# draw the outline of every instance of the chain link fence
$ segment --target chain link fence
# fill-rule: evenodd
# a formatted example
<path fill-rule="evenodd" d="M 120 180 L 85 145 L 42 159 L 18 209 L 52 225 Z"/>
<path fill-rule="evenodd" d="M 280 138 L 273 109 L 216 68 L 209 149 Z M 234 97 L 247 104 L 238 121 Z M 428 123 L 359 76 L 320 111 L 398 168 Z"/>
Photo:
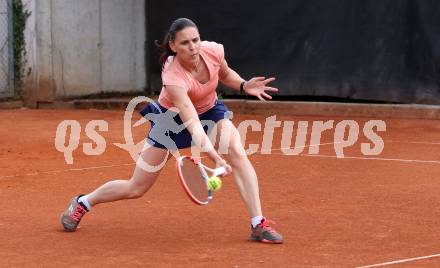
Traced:
<path fill-rule="evenodd" d="M 13 19 L 12 0 L 0 0 L 0 98 L 5 97 L 10 97 L 14 95 L 13 80 L 14 82 L 13 51 L 13 42 L 12 44 L 13 36 L 12 31 Z"/>

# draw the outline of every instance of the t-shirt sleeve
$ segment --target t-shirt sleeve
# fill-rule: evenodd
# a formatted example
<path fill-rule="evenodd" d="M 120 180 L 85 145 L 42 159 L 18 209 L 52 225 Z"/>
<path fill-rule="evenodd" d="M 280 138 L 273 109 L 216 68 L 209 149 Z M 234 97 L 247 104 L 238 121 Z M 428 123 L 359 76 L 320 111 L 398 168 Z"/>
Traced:
<path fill-rule="evenodd" d="M 162 80 L 163 86 L 177 86 L 187 90 L 189 89 L 188 86 L 184 80 L 179 73 L 173 70 L 171 70 L 162 73 Z"/>
<path fill-rule="evenodd" d="M 214 49 L 219 61 L 219 63 L 223 62 L 223 61 L 225 57 L 224 47 L 223 45 L 218 43 L 212 42 L 213 44 Z"/>
<path fill-rule="evenodd" d="M 217 64 L 221 64 L 223 61 L 225 57 L 224 46 L 221 44 L 214 42 L 208 41 L 204 41 L 203 47 L 204 46 L 205 48 L 207 53 L 211 55 L 211 57 L 215 59 L 216 62 L 217 60 Z"/>

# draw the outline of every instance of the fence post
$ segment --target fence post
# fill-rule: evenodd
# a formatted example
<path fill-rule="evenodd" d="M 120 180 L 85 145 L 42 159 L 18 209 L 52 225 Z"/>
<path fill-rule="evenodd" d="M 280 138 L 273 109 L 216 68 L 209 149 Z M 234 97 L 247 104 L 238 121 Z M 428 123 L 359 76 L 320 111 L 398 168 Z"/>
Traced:
<path fill-rule="evenodd" d="M 13 34 L 13 1 L 15 0 L 7 0 L 8 14 L 8 50 L 9 58 L 8 56 L 9 62 L 9 81 L 8 86 L 11 97 L 15 95 L 15 91 L 14 82 L 15 81 L 14 76 L 15 72 L 14 67 L 14 52 L 13 39 L 14 41 Z"/>

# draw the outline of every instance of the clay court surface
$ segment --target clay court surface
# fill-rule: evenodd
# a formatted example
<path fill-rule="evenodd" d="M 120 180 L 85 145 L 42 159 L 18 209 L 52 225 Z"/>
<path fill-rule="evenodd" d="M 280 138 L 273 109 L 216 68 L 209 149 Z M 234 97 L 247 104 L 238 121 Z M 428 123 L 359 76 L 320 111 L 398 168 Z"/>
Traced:
<path fill-rule="evenodd" d="M 127 152 L 117 147 L 112 143 L 124 143 L 123 124 L 123 111 L 71 110 L 2 110 L 0 114 L 0 194 L 1 198 L 0 229 L 0 267 L 356 267 L 412 259 L 401 263 L 390 264 L 389 267 L 440 267 L 440 122 L 435 120 L 411 120 L 376 118 L 277 116 L 279 121 L 308 121 L 309 125 L 316 120 L 355 120 L 362 127 L 369 119 L 380 119 L 386 122 L 387 131 L 379 133 L 385 144 L 383 152 L 374 159 L 361 153 L 361 143 L 369 141 L 362 135 L 354 145 L 343 152 L 350 158 L 339 159 L 335 157 L 332 129 L 323 133 L 319 155 L 308 155 L 308 148 L 298 156 L 284 155 L 278 150 L 270 154 L 255 154 L 250 157 L 259 175 L 264 214 L 277 223 L 275 227 L 284 235 L 285 243 L 281 245 L 268 245 L 249 242 L 249 219 L 231 178 L 225 178 L 223 189 L 215 195 L 213 203 L 204 207 L 193 205 L 183 192 L 175 174 L 175 160 L 170 160 L 154 186 L 143 198 L 96 206 L 83 220 L 80 229 L 74 233 L 61 232 L 59 216 L 72 196 L 90 191 L 112 178 L 130 178 L 135 163 Z M 58 123 L 68 120 L 78 120 L 82 127 L 79 147 L 73 154 L 74 164 L 66 164 L 63 154 L 55 149 L 54 141 Z M 82 149 L 82 143 L 91 141 L 83 132 L 89 120 L 106 120 L 110 130 L 101 133 L 106 141 L 106 150 L 101 156 L 87 156 Z M 266 116 L 235 115 L 234 120 L 236 124 L 246 119 L 256 119 L 264 126 Z M 247 143 L 262 144 L 262 134 L 248 130 Z M 133 129 L 135 142 L 141 141 L 147 129 L 147 124 Z M 280 149 L 281 129 L 275 129 L 273 149 Z"/>

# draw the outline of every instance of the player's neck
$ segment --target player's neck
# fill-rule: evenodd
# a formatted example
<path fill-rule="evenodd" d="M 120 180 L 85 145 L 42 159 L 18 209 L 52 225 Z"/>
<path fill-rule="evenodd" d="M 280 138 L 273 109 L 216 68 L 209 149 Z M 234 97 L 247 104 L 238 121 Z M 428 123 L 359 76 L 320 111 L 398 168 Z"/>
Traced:
<path fill-rule="evenodd" d="M 194 62 L 186 62 L 178 58 L 178 60 L 181 66 L 185 69 L 191 73 L 198 73 L 200 69 L 201 57 L 199 54 L 198 57 L 196 61 Z"/>

